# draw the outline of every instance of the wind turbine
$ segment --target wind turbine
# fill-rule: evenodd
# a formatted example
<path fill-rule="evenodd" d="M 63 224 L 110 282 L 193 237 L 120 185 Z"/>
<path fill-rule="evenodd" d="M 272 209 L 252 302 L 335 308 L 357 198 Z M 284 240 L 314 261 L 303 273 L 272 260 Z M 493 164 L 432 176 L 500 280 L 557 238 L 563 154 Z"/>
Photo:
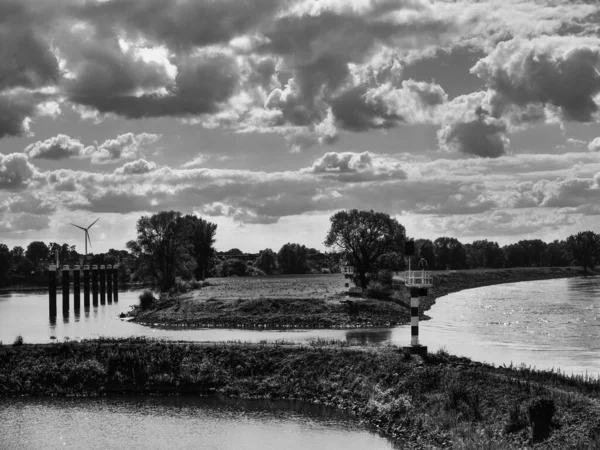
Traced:
<path fill-rule="evenodd" d="M 71 225 L 75 226 L 75 227 L 79 228 L 85 232 L 85 255 L 87 258 L 87 250 L 88 240 L 91 248 L 91 239 L 90 239 L 88 230 L 99 220 L 99 218 L 86 228 L 84 228 L 82 227 L 71 223 Z"/>

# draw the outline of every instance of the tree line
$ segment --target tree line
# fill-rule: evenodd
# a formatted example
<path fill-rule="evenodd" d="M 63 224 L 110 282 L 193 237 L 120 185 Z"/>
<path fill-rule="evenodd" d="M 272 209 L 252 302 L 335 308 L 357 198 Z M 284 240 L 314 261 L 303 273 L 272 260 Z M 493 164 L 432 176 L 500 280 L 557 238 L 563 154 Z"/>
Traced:
<path fill-rule="evenodd" d="M 218 254 L 214 247 L 217 225 L 194 215 L 184 215 L 175 211 L 165 211 L 149 216 L 141 216 L 136 225 L 137 238 L 126 243 L 127 250 L 110 250 L 106 253 L 90 254 L 84 264 L 114 264 L 121 261 L 123 281 L 151 283 L 164 292 L 172 289 L 178 281 L 202 280 L 207 277 L 340 272 L 340 260 L 356 268 L 356 283 L 364 288 L 381 270 L 395 271 L 404 270 L 406 262 L 404 248 L 407 238 L 405 228 L 396 220 L 383 212 L 350 210 L 337 212 L 330 219 L 331 225 L 325 237 L 324 245 L 331 250 L 324 253 L 297 243 L 287 243 L 276 252 L 267 247 L 255 255 L 249 255 L 236 248 Z M 480 240 L 464 244 L 452 237 L 441 237 L 434 240 L 416 239 L 414 262 L 425 260 L 429 269 L 447 270 L 484 268 L 562 266 L 577 265 L 592 269 L 600 259 L 600 236 L 592 231 L 584 231 L 550 243 L 538 239 L 526 240 L 503 246 L 494 241 Z M 25 248 L 16 246 L 9 250 L 6 245 L 0 243 L 0 285 L 47 283 L 46 266 L 55 260 L 57 253 L 61 265 L 81 264 L 82 255 L 77 252 L 75 246 L 34 241 Z"/>

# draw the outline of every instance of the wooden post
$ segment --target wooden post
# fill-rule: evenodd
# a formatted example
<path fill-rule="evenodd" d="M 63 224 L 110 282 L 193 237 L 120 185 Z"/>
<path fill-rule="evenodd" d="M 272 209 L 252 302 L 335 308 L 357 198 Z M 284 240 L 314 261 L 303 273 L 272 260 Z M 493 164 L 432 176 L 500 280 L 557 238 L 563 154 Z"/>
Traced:
<path fill-rule="evenodd" d="M 50 265 L 48 271 L 49 269 L 49 314 L 51 318 L 56 318 L 57 312 L 57 298 L 56 294 L 57 282 L 57 267 L 54 265 Z"/>
<path fill-rule="evenodd" d="M 96 307 L 98 306 L 98 266 L 96 265 L 92 265 L 92 290 L 93 302 L 93 306 Z"/>
<path fill-rule="evenodd" d="M 69 293 L 70 275 L 69 266 L 64 264 L 62 272 L 62 308 L 64 316 L 68 316 L 69 312 Z"/>
<path fill-rule="evenodd" d="M 112 282 L 113 280 L 112 265 L 107 265 L 106 268 L 106 284 L 107 298 L 108 304 L 112 304 L 112 297 L 113 291 Z"/>
<path fill-rule="evenodd" d="M 84 296 L 84 308 L 89 308 L 90 306 L 90 266 L 88 265 L 84 265 L 83 270 L 83 274 Z"/>
<path fill-rule="evenodd" d="M 73 295 L 74 301 L 74 310 L 79 312 L 80 308 L 80 265 L 75 265 L 73 271 L 73 277 L 74 297 Z"/>
<path fill-rule="evenodd" d="M 105 305 L 106 301 L 106 278 L 105 267 L 104 265 L 100 265 L 99 270 L 100 292 L 100 303 L 101 305 Z"/>
<path fill-rule="evenodd" d="M 114 303 L 118 302 L 118 282 L 119 270 L 119 266 L 118 264 L 113 266 L 114 277 L 113 281 L 113 285 Z"/>

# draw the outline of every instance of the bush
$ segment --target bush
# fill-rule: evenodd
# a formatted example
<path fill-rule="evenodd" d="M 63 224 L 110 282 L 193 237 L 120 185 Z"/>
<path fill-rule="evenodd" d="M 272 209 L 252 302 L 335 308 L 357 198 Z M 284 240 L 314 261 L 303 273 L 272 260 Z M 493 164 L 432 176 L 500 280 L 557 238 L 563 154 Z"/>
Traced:
<path fill-rule="evenodd" d="M 238 259 L 227 259 L 221 263 L 218 269 L 218 275 L 222 277 L 237 276 L 246 276 L 248 272 L 248 268 L 247 264 L 243 261 Z"/>
<path fill-rule="evenodd" d="M 266 273 L 262 270 L 259 268 L 251 266 L 248 266 L 247 271 L 247 275 L 250 276 L 266 276 Z"/>
<path fill-rule="evenodd" d="M 371 282 L 365 291 L 366 297 L 375 299 L 386 300 L 390 298 L 392 291 L 389 285 L 385 285 L 378 281 L 374 282 Z"/>
<path fill-rule="evenodd" d="M 150 308 L 154 305 L 154 303 L 156 300 L 152 292 L 153 291 L 145 290 L 139 297 L 140 303 L 139 301 L 139 306 L 142 311 L 146 310 Z"/>
<path fill-rule="evenodd" d="M 14 346 L 20 346 L 24 344 L 24 340 L 22 335 L 17 335 L 13 343 Z"/>
<path fill-rule="evenodd" d="M 376 281 L 377 281 L 383 285 L 390 286 L 392 286 L 393 280 L 393 271 L 386 269 L 385 269 L 378 271 Z"/>

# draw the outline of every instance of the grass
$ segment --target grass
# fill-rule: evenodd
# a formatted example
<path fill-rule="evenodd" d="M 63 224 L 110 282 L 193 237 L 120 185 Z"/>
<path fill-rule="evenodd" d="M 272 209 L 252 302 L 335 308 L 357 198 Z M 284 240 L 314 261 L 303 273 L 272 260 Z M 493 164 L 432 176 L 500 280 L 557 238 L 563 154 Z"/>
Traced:
<path fill-rule="evenodd" d="M 400 442 L 419 442 L 423 447 L 484 448 L 524 448 L 531 439 L 527 413 L 527 406 L 540 399 L 546 399 L 556 405 L 556 422 L 543 448 L 581 448 L 587 442 L 598 442 L 600 434 L 599 380 L 569 377 L 563 374 L 554 374 L 549 382 L 535 371 L 512 368 L 496 368 L 449 355 L 439 351 L 424 358 L 410 355 L 394 347 L 362 347 L 331 340 L 317 340 L 305 345 L 284 342 L 249 344 L 239 342 L 203 344 L 175 343 L 145 338 L 92 340 L 45 345 L 0 346 L 0 396 L 41 395 L 79 396 L 127 393 L 150 394 L 220 394 L 228 396 L 297 400 L 333 406 L 351 412 Z"/>

